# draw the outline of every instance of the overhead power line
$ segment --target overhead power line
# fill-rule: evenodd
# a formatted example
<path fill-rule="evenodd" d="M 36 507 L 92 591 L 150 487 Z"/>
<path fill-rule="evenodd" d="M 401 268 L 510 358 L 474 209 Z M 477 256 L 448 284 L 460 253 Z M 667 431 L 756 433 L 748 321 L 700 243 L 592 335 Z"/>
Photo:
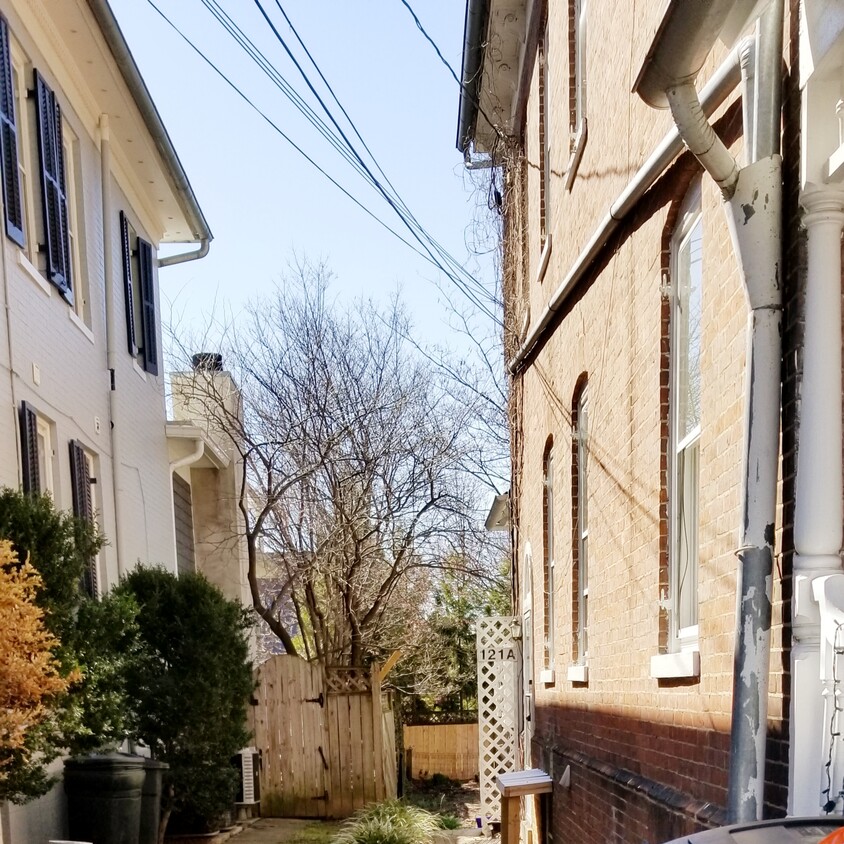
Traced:
<path fill-rule="evenodd" d="M 390 206 L 421 248 L 406 239 L 362 203 L 335 179 L 293 140 L 204 54 L 152 0 L 148 0 L 151 6 L 186 43 L 254 110 L 286 141 L 337 188 L 396 238 L 438 269 L 482 312 L 494 320 L 500 319 L 488 303 L 495 301 L 487 289 L 435 240 L 417 220 L 388 179 L 301 38 L 278 0 L 277 5 L 311 63 L 387 185 L 389 190 L 380 182 L 343 130 L 258 0 L 256 4 L 268 25 L 333 125 L 333 131 L 225 11 L 216 0 L 200 0 L 227 33 L 316 130 Z"/>
<path fill-rule="evenodd" d="M 427 31 L 415 11 L 407 0 L 399 0 L 408 11 L 420 32 L 433 48 L 441 61 L 449 71 L 451 75 L 460 88 L 462 93 L 470 99 L 493 131 L 497 134 L 499 138 L 503 140 L 503 133 L 482 107 L 478 98 L 470 89 L 465 80 L 461 80 L 445 57 L 437 44 Z"/>
<path fill-rule="evenodd" d="M 427 261 L 431 261 L 430 257 L 419 250 L 375 214 L 330 175 L 294 141 L 234 83 L 196 46 L 156 4 L 153 0 L 146 0 L 149 4 L 162 18 L 220 78 L 276 132 L 298 153 L 322 175 L 363 211 L 391 234 Z"/>
<path fill-rule="evenodd" d="M 254 0 L 255 4 L 287 55 L 298 71 L 308 88 L 316 99 L 356 159 L 365 170 L 374 186 L 398 216 L 408 230 L 446 276 L 450 278 L 472 302 L 492 319 L 496 318 L 487 305 L 479 300 L 478 296 L 489 296 L 488 291 L 427 232 L 412 214 L 393 188 L 391 194 L 377 178 L 358 152 L 314 86 L 307 74 L 264 8 L 260 0 Z M 440 263 L 434 256 L 432 249 L 458 273 L 462 274 L 465 280 L 459 278 Z M 478 295 L 467 288 L 467 283 L 476 288 Z M 276 5 L 283 11 L 280 0 L 276 0 Z"/>

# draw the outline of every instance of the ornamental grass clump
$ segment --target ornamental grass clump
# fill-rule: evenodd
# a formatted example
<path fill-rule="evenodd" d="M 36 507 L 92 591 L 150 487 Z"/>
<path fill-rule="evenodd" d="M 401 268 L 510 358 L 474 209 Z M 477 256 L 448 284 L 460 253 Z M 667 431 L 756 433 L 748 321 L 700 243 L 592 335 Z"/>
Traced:
<path fill-rule="evenodd" d="M 345 822 L 340 832 L 333 840 L 333 844 L 429 844 L 440 825 L 437 816 L 425 810 L 396 800 L 371 805 L 360 811 Z"/>

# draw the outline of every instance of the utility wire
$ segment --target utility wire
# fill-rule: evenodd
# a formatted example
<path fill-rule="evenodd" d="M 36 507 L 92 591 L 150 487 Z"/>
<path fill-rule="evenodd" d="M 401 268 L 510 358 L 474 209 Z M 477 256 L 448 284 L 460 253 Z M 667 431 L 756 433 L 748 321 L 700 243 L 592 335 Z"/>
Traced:
<path fill-rule="evenodd" d="M 277 70 L 260 50 L 225 11 L 216 0 L 200 0 L 217 21 L 301 113 L 366 181 L 383 195 L 383 190 L 362 163 L 359 156 L 344 136 L 345 145 Z M 463 273 L 480 290 L 478 295 L 496 301 L 436 240 L 427 233 L 398 195 L 396 189 L 385 177 L 401 210 L 396 209 L 397 214 L 411 218 L 413 224 L 435 248 L 442 258 L 459 272 Z M 478 298 L 465 288 L 464 284 L 438 261 L 417 237 L 432 263 L 446 275 L 475 305 L 494 320 L 495 318 Z M 361 137 L 361 139 L 375 165 L 383 174 L 383 170 Z M 324 77 L 302 41 L 295 33 L 321 77 Z M 360 138 L 360 134 L 338 100 L 338 105 Z M 333 121 L 333 116 L 326 110 Z"/>
<path fill-rule="evenodd" d="M 463 84 L 449 62 L 447 60 L 434 40 L 428 33 L 410 4 L 407 0 L 399 0 L 408 11 L 412 17 L 419 31 L 430 44 L 432 46 L 440 60 L 449 71 L 451 75 L 460 87 L 464 88 Z"/>
<path fill-rule="evenodd" d="M 471 93 L 466 83 L 459 78 L 451 65 L 444 56 L 439 47 L 427 31 L 414 10 L 407 0 L 400 0 L 403 6 L 408 10 L 420 32 L 433 48 L 440 60 L 447 68 L 464 95 L 470 99 L 491 128 L 501 140 L 505 139 L 502 131 L 492 120 L 480 104 L 479 98 Z M 478 73 L 482 73 L 479 68 Z"/>
<path fill-rule="evenodd" d="M 231 88 L 273 129 L 297 152 L 321 174 L 336 187 L 356 205 L 376 222 L 421 257 L 437 266 L 430 258 L 382 220 L 332 177 L 297 144 L 210 60 L 178 27 L 156 4 L 153 0 L 146 0 L 149 4 L 159 15 L 227 85 Z"/>
<path fill-rule="evenodd" d="M 159 15 L 202 59 L 219 76 L 286 141 L 319 172 L 368 215 L 400 241 L 445 274 L 466 297 L 481 311 L 495 321 L 499 320 L 488 306 L 453 273 L 437 259 L 415 231 L 399 209 L 391 202 L 393 209 L 420 245 L 422 250 L 403 237 L 368 208 L 332 177 L 273 121 L 204 54 L 152 0 L 148 0 L 149 4 Z M 361 176 L 372 184 L 374 178 L 353 148 L 350 152 L 340 142 L 331 130 L 273 66 L 214 0 L 201 0 L 227 32 L 295 106 Z M 443 258 L 460 270 L 479 288 L 481 296 L 495 301 L 481 284 L 446 252 Z M 379 182 L 375 187 L 383 196 L 385 192 Z M 415 220 L 414 221 L 425 236 L 433 240 Z M 349 147 L 348 139 L 344 135 L 344 140 Z"/>
<path fill-rule="evenodd" d="M 349 163 L 366 180 L 366 174 L 338 138 L 311 107 L 273 66 L 266 57 L 245 34 L 215 0 L 200 0 L 203 4 L 222 26 L 260 68 L 275 86 L 279 88 L 296 108 L 314 127 Z"/>
<path fill-rule="evenodd" d="M 417 219 L 403 200 L 365 141 L 354 122 L 342 104 L 314 58 L 310 52 L 281 4 L 280 0 L 275 0 L 277 6 L 296 39 L 325 86 L 377 169 L 381 174 L 398 202 L 413 222 L 425 236 L 435 247 L 442 257 L 455 267 L 459 272 L 463 272 L 472 283 L 480 289 L 482 295 L 489 296 L 488 291 L 427 232 Z M 326 106 L 320 100 L 330 119 L 336 124 Z M 452 74 L 457 81 L 456 76 L 452 69 Z M 299 68 L 303 76 L 304 72 Z M 419 23 L 420 29 L 424 30 Z"/>
<path fill-rule="evenodd" d="M 486 305 L 479 300 L 477 294 L 471 293 L 463 282 L 460 282 L 454 274 L 450 272 L 434 257 L 431 246 L 447 261 L 460 269 L 473 284 L 480 289 L 483 295 L 488 295 L 486 289 L 454 259 L 440 248 L 414 218 L 413 225 L 395 199 L 375 176 L 353 145 L 317 91 L 299 62 L 292 52 L 276 26 L 262 5 L 261 0 L 254 0 L 255 4 L 287 55 L 299 72 L 308 88 L 319 103 L 357 160 L 366 171 L 376 188 L 391 207 L 414 238 L 429 255 L 434 263 L 449 277 L 474 304 L 491 318 L 495 320 L 495 316 Z M 425 234 L 425 240 L 420 233 Z"/>

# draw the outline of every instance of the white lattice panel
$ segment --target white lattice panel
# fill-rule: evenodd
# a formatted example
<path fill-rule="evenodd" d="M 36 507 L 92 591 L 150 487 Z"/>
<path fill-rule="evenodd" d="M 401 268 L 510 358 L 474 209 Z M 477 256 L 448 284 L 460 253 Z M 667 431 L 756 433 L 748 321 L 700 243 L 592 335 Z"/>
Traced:
<path fill-rule="evenodd" d="M 479 749 L 480 788 L 481 812 L 485 820 L 492 818 L 498 819 L 500 812 L 500 797 L 495 780 L 499 774 L 516 770 L 518 762 L 519 704 L 521 692 L 521 659 L 519 621 L 517 617 L 490 617 L 477 620 Z"/>

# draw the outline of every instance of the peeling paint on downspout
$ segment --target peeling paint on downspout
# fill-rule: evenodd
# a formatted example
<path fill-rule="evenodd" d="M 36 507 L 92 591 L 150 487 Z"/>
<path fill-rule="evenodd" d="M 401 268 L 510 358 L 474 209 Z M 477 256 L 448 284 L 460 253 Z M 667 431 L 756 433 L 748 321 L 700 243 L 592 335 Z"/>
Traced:
<path fill-rule="evenodd" d="M 744 136 L 750 162 L 741 171 L 702 113 L 694 85 L 695 78 L 719 30 L 720 17 L 730 10 L 723 2 L 702 2 L 694 8 L 709 25 L 704 35 L 674 2 L 636 86 L 645 100 L 657 106 L 660 88 L 686 144 L 721 188 L 737 260 L 749 306 L 746 380 L 742 510 L 739 528 L 736 642 L 734 659 L 731 746 L 727 813 L 730 824 L 761 819 L 764 805 L 773 553 L 779 438 L 781 335 L 781 291 L 780 278 L 782 206 L 780 139 L 779 129 L 782 52 L 783 1 L 773 0 L 757 27 L 756 68 L 752 77 L 755 88 L 752 122 L 745 121 Z M 745 50 L 742 57 L 746 66 L 750 53 Z"/>

